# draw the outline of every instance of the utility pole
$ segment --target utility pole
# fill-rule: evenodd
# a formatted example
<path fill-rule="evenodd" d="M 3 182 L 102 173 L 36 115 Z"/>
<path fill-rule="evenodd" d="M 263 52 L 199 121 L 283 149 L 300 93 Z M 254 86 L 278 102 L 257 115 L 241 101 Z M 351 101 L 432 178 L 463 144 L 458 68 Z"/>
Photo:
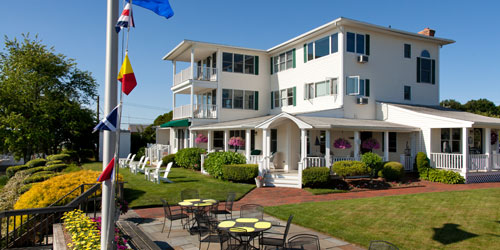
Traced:
<path fill-rule="evenodd" d="M 97 96 L 96 110 L 97 124 L 100 120 L 99 105 L 100 98 L 101 97 Z"/>

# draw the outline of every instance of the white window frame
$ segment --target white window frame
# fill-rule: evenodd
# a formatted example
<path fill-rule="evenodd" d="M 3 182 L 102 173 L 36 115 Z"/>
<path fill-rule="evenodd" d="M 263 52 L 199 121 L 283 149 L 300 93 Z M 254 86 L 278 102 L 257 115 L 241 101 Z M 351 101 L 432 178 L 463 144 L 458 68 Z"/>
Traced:
<path fill-rule="evenodd" d="M 361 79 L 359 75 L 357 76 L 347 76 L 346 79 L 345 88 L 345 92 L 347 96 L 366 96 L 366 79 Z M 357 92 L 351 93 L 347 93 L 348 87 L 347 89 L 348 79 L 350 78 L 357 78 Z M 363 87 L 363 93 L 361 93 L 362 88 L 360 87 Z"/>
<path fill-rule="evenodd" d="M 232 71 L 224 71 L 224 69 L 222 69 L 223 72 L 228 73 L 235 73 L 242 74 L 255 75 L 255 68 L 253 73 L 246 73 L 245 70 L 245 57 L 248 56 L 252 57 L 254 58 L 254 62 L 253 67 L 255 67 L 255 60 L 256 56 L 252 55 L 242 54 L 239 55 L 243 55 L 243 72 L 235 72 L 234 69 L 235 65 L 234 58 L 234 54 L 238 54 L 240 53 L 226 52 L 221 52 L 224 53 L 231 54 L 232 56 Z"/>
<path fill-rule="evenodd" d="M 359 75 L 357 76 L 347 76 L 346 81 L 345 87 L 346 91 L 346 95 L 351 96 L 359 96 L 360 94 L 360 84 L 359 86 L 360 81 L 360 77 Z M 357 80 L 357 92 L 349 93 L 347 93 L 348 89 L 349 78 L 356 78 Z M 356 82 L 355 85 L 354 91 L 356 91 Z"/>
<path fill-rule="evenodd" d="M 281 53 L 273 57 L 273 73 L 277 73 L 283 71 L 293 68 L 293 50 L 288 50 L 288 51 Z M 280 58 L 281 55 L 284 55 L 284 61 L 282 62 Z M 291 64 L 288 68 L 288 62 L 291 62 Z M 281 65 L 283 62 L 283 67 L 281 67 Z"/>
<path fill-rule="evenodd" d="M 366 47 L 367 49 L 366 40 L 366 35 L 368 34 L 361 34 L 353 32 L 346 32 L 345 47 L 346 52 L 351 53 L 357 54 L 360 55 L 366 55 Z M 354 52 L 347 51 L 347 33 L 353 33 L 354 35 Z M 357 50 L 357 35 L 362 35 L 364 38 L 364 53 L 359 53 Z"/>
<path fill-rule="evenodd" d="M 279 108 L 281 103 L 280 96 L 280 90 L 276 90 L 272 92 L 274 93 L 273 95 L 274 99 L 273 100 L 274 103 L 273 107 L 275 108 Z M 276 102 L 278 102 L 277 106 L 276 103 Z"/>

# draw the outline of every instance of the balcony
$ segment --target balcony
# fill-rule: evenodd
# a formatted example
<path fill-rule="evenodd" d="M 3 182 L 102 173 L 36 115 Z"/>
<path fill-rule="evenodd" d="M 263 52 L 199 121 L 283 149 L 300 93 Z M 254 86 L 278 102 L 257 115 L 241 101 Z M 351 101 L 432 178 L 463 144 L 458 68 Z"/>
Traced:
<path fill-rule="evenodd" d="M 191 67 L 189 67 L 174 75 L 174 81 L 173 85 L 174 87 L 183 83 L 189 80 L 207 81 L 212 82 L 217 82 L 217 68 L 210 67 L 196 66 L 193 75 L 195 77 L 191 77 Z"/>
<path fill-rule="evenodd" d="M 215 105 L 193 105 L 190 104 L 181 106 L 174 108 L 173 117 L 174 120 L 179 119 L 187 118 L 204 119 L 217 119 L 217 106 Z"/>

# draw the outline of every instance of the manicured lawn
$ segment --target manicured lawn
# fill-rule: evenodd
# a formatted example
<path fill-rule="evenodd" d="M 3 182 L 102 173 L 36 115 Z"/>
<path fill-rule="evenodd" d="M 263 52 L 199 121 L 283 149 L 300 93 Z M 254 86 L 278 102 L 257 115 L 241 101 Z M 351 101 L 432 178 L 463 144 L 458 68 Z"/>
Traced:
<path fill-rule="evenodd" d="M 345 193 L 350 191 L 337 189 L 319 188 L 304 188 L 304 189 L 312 194 L 317 195 L 333 193 Z"/>
<path fill-rule="evenodd" d="M 213 198 L 221 201 L 226 199 L 227 192 L 232 191 L 236 192 L 236 198 L 239 199 L 244 195 L 253 189 L 256 185 L 248 184 L 233 183 L 215 179 L 211 177 L 203 175 L 197 172 L 180 168 L 172 168 L 168 178 L 175 183 L 165 183 L 157 184 L 146 180 L 143 174 L 134 175 L 127 169 L 122 168 L 118 171 L 124 177 L 124 181 L 126 181 L 124 194 L 126 199 L 131 207 L 152 206 L 157 206 L 161 205 L 160 198 L 164 198 L 170 203 L 176 203 L 180 201 L 180 191 L 187 188 L 197 189 L 200 193 L 200 197 Z M 82 165 L 84 169 L 102 170 L 102 163 L 97 162 Z"/>
<path fill-rule="evenodd" d="M 500 245 L 500 189 L 477 189 L 479 190 L 444 192 L 371 198 L 285 205 L 265 208 L 265 212 L 285 220 L 291 214 L 295 215 L 293 222 L 300 225 L 367 247 L 371 240 L 385 240 L 393 243 L 401 249 L 497 249 Z"/>

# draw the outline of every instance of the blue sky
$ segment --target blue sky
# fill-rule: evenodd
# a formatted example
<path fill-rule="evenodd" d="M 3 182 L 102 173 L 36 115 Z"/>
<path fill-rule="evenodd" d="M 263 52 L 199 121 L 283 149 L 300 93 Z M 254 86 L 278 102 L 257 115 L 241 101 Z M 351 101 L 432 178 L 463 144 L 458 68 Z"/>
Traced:
<path fill-rule="evenodd" d="M 495 74 L 500 68 L 500 22 L 497 17 L 500 6 L 500 1 L 360 1 L 329 1 L 261 0 L 245 1 L 223 0 L 217 1 L 169 0 L 176 15 L 168 20 L 138 6 L 133 6 L 136 28 L 132 30 L 129 43 L 129 54 L 139 86 L 125 100 L 122 123 L 151 123 L 155 117 L 171 109 L 172 66 L 170 62 L 162 61 L 161 57 L 184 39 L 196 40 L 262 49 L 266 49 L 342 16 L 379 25 L 415 32 L 429 27 L 436 30 L 436 36 L 456 40 L 455 44 L 444 46 L 441 52 L 441 99 L 455 99 L 462 102 L 472 99 L 486 98 L 500 105 L 500 77 Z M 102 97 L 104 89 L 106 0 L 69 1 L 65 0 L 17 0 L 3 1 L 0 11 L 0 36 L 19 37 L 23 33 L 38 34 L 45 44 L 55 47 L 56 51 L 76 60 L 80 69 L 91 71 L 99 84 L 99 92 Z M 3 40 L 0 49 L 4 49 Z"/>

